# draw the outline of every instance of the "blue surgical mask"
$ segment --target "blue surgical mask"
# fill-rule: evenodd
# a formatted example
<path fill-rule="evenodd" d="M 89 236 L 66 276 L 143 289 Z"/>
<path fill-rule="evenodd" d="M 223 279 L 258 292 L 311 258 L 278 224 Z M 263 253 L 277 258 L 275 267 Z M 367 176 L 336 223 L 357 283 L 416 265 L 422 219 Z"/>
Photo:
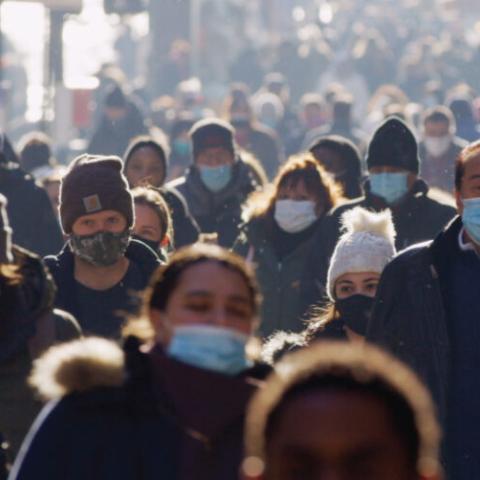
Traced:
<path fill-rule="evenodd" d="M 402 198 L 408 191 L 408 173 L 397 173 L 385 172 L 383 173 L 370 174 L 369 178 L 370 180 L 370 190 L 373 195 L 383 198 L 387 204 L 392 205 Z"/>
<path fill-rule="evenodd" d="M 476 197 L 478 198 L 463 199 L 464 210 L 463 211 L 462 218 L 463 224 L 468 234 L 473 241 L 478 245 L 480 245 L 480 197 Z"/>
<path fill-rule="evenodd" d="M 211 191 L 215 193 L 220 191 L 226 187 L 230 181 L 232 176 L 232 165 L 222 165 L 215 167 L 200 166 L 199 169 L 201 179 L 205 186 Z"/>
<path fill-rule="evenodd" d="M 250 363 L 246 356 L 245 348 L 248 340 L 248 336 L 229 328 L 218 327 L 206 325 L 192 325 L 175 328 L 171 341 L 168 347 L 168 354 L 175 359 L 196 367 L 214 371 L 228 375 L 236 375 L 249 367 Z"/>
<path fill-rule="evenodd" d="M 191 152 L 191 145 L 189 141 L 180 138 L 176 138 L 172 143 L 172 149 L 174 153 L 180 156 L 185 157 L 190 156 Z"/>

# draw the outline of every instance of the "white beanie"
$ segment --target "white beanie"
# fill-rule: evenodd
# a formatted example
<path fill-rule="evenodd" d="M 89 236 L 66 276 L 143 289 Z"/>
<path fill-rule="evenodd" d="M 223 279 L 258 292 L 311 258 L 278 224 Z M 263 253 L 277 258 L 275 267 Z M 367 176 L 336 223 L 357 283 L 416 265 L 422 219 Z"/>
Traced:
<path fill-rule="evenodd" d="M 331 258 L 327 278 L 327 292 L 332 302 L 335 297 L 335 283 L 338 278 L 346 273 L 375 272 L 381 274 L 384 268 L 395 254 L 394 240 L 396 235 L 390 210 L 377 213 L 369 211 L 361 207 L 356 207 L 345 212 L 341 218 L 343 233 L 338 242 Z"/>

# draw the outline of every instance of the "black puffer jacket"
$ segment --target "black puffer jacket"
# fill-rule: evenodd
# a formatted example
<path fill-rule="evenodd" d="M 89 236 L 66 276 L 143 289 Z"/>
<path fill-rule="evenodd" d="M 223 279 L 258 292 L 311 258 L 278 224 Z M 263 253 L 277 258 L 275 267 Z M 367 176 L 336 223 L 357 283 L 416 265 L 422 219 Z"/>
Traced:
<path fill-rule="evenodd" d="M 249 194 L 260 187 L 259 183 L 252 168 L 240 159 L 236 160 L 232 170 L 232 177 L 228 185 L 218 193 L 211 192 L 202 182 L 198 168 L 192 165 L 188 170 L 186 176 L 174 181 L 170 185 L 178 190 L 186 200 L 191 213 L 197 222 L 202 233 L 218 233 L 218 243 L 227 248 L 231 247 L 238 235 L 241 218 L 242 206 Z"/>

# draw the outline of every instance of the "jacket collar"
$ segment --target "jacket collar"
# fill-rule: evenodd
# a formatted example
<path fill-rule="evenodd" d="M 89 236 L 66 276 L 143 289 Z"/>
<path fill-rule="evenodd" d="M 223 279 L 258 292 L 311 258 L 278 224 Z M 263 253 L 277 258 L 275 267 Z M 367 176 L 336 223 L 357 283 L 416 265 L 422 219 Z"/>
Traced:
<path fill-rule="evenodd" d="M 448 266 L 454 257 L 458 254 L 460 249 L 459 247 L 458 238 L 463 226 L 462 217 L 457 215 L 431 243 L 428 247 L 432 257 L 433 262 L 433 266 L 440 275 L 447 270 Z"/>

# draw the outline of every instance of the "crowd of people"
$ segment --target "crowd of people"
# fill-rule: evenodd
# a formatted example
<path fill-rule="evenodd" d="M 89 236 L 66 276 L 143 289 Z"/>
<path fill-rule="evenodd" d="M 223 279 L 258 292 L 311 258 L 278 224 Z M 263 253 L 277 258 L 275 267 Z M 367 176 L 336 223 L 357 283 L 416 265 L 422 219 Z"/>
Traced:
<path fill-rule="evenodd" d="M 476 320 L 480 317 L 480 94 L 476 90 L 472 46 L 445 68 L 461 48 L 451 20 L 422 9 L 423 28 L 419 26 L 401 1 L 382 17 L 373 1 L 369 28 L 347 28 L 357 9 L 337 11 L 337 29 L 310 29 L 298 51 L 282 44 L 268 72 L 259 57 L 238 57 L 250 65 L 251 76 L 236 64 L 221 101 L 209 101 L 198 79 L 177 76 L 172 90 L 149 102 L 111 65 L 103 74 L 97 93 L 97 112 L 84 151 L 66 151 L 44 133 L 32 131 L 14 143 L 6 130 L 0 137 L 0 480 L 63 479 L 274 480 L 315 479 L 470 480 L 480 477 L 480 384 L 474 370 L 480 359 Z M 392 17 L 405 13 L 404 29 Z"/>

